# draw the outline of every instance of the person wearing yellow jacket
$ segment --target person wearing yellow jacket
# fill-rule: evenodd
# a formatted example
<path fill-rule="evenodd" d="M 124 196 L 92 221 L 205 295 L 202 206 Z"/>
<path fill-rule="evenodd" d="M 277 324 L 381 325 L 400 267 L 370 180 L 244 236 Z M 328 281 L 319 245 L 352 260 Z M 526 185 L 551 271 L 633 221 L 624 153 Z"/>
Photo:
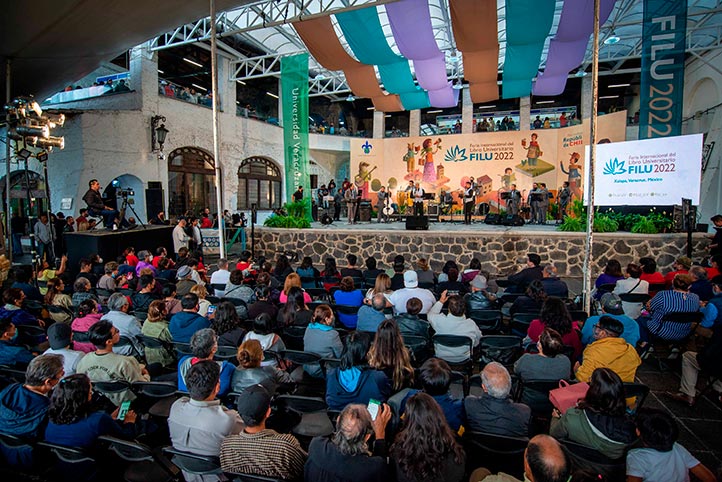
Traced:
<path fill-rule="evenodd" d="M 609 368 L 619 376 L 623 382 L 634 382 L 636 370 L 642 362 L 634 347 L 620 337 L 624 330 L 624 326 L 620 321 L 608 316 L 602 316 L 594 327 L 594 341 L 583 351 L 583 361 L 581 365 L 577 362 L 574 368 L 577 380 L 581 382 L 589 382 L 592 374 L 596 368 Z"/>

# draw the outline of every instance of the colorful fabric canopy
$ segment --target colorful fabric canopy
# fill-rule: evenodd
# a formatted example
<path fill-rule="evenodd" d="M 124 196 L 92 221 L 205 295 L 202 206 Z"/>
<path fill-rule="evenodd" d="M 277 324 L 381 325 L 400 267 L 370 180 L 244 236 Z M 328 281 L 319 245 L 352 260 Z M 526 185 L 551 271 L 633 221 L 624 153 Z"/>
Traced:
<path fill-rule="evenodd" d="M 503 73 L 502 92 L 504 98 L 512 98 L 528 96 L 531 92 L 532 80 L 538 72 L 543 46 L 552 26 L 554 16 L 555 0 L 506 0 L 506 21 L 507 41 Z"/>
<path fill-rule="evenodd" d="M 560 21 L 555 37 L 551 40 L 544 72 L 538 75 L 533 90 L 534 95 L 545 96 L 553 96 L 563 93 L 569 72 L 580 65 L 583 60 L 590 37 L 593 31 L 594 0 L 576 0 L 565 2 L 563 6 Z M 605 23 L 615 5 L 615 0 L 600 0 L 600 25 Z"/>
<path fill-rule="evenodd" d="M 389 95 L 384 93 L 379 86 L 373 66 L 360 63 L 351 57 L 342 46 L 334 30 L 330 17 L 325 16 L 293 23 L 295 29 L 314 58 L 325 68 L 333 71 L 342 70 L 353 93 L 358 96 L 371 98 L 376 110 L 385 112 L 400 111 L 404 110 L 398 95 Z"/>
<path fill-rule="evenodd" d="M 463 54 L 464 78 L 470 83 L 470 91 L 473 102 L 484 102 L 497 99 L 499 95 L 497 80 L 497 74 L 499 50 L 498 35 L 497 6 L 496 0 L 449 0 L 452 26 L 457 47 Z"/>

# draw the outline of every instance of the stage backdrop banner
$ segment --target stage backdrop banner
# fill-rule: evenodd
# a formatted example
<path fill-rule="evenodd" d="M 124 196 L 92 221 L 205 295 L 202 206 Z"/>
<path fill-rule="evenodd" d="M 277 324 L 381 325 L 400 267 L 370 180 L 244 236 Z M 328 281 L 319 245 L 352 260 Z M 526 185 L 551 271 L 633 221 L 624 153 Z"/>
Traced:
<path fill-rule="evenodd" d="M 644 0 L 644 6 L 640 103 L 640 118 L 639 139 L 681 135 L 685 58 L 687 11 L 687 0 Z"/>
<path fill-rule="evenodd" d="M 298 186 L 303 186 L 305 194 L 304 200 L 307 204 L 306 215 L 308 220 L 311 221 L 310 186 L 310 179 L 308 175 L 309 156 L 308 137 L 308 53 L 300 54 L 281 58 L 281 78 L 283 113 L 284 148 L 285 156 L 284 162 L 285 168 L 286 190 L 287 199 L 292 202 L 292 195 L 296 190 Z"/>
<path fill-rule="evenodd" d="M 588 141 L 589 124 L 585 123 L 560 129 L 541 129 L 530 131 L 504 131 L 424 137 L 373 139 L 351 139 L 351 177 L 362 191 L 362 196 L 375 202 L 375 194 L 382 185 L 391 190 L 393 200 L 400 205 L 409 205 L 406 189 L 410 182 L 419 182 L 426 192 L 435 195 L 437 201 L 441 190 L 451 192 L 460 210 L 460 191 L 472 176 L 478 187 L 476 203 L 487 203 L 492 210 L 506 209 L 500 194 L 509 190 L 511 184 L 515 184 L 525 199 L 534 182 L 546 183 L 547 188 L 554 193 L 563 182 L 570 179 L 576 197 L 581 197 L 583 148 Z M 625 111 L 599 117 L 599 134 L 608 142 L 624 141 L 627 115 Z"/>
<path fill-rule="evenodd" d="M 700 196 L 702 146 L 703 142 L 703 134 L 690 135 L 597 145 L 595 168 L 595 204 L 604 206 L 627 205 L 660 205 L 664 206 L 681 204 L 681 198 L 690 198 L 694 205 L 698 205 Z M 588 157 L 589 149 L 586 145 L 585 167 L 589 165 Z M 584 189 L 588 193 L 588 185 Z"/>

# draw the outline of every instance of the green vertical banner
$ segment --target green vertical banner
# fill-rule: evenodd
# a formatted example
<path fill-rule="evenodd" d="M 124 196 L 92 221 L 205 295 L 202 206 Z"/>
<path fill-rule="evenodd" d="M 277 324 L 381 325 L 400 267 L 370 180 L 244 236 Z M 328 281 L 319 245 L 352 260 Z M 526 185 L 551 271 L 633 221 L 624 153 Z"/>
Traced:
<path fill-rule="evenodd" d="M 312 221 L 311 206 L 310 177 L 308 173 L 309 159 L 308 124 L 309 118 L 308 109 L 308 53 L 296 55 L 281 58 L 281 84 L 283 112 L 282 116 L 283 122 L 284 140 L 286 191 L 288 201 L 292 202 L 292 196 L 299 186 L 304 186 L 304 193 L 303 200 L 306 205 L 305 216 L 308 220 Z"/>
<path fill-rule="evenodd" d="M 676 136 L 681 134 L 687 19 L 687 0 L 644 0 L 640 105 L 639 138 L 643 139 L 659 137 Z"/>

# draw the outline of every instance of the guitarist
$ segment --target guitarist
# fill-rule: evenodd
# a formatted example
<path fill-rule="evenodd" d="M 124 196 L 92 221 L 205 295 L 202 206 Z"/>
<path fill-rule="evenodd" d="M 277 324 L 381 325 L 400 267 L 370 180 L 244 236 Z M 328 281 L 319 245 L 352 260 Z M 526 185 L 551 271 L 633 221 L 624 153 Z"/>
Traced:
<path fill-rule="evenodd" d="M 385 222 L 388 222 L 389 217 L 386 211 L 390 208 L 390 192 L 387 192 L 385 186 L 381 186 L 380 190 L 377 193 L 377 202 L 378 218 L 377 222 L 380 223 L 383 217 Z"/>

